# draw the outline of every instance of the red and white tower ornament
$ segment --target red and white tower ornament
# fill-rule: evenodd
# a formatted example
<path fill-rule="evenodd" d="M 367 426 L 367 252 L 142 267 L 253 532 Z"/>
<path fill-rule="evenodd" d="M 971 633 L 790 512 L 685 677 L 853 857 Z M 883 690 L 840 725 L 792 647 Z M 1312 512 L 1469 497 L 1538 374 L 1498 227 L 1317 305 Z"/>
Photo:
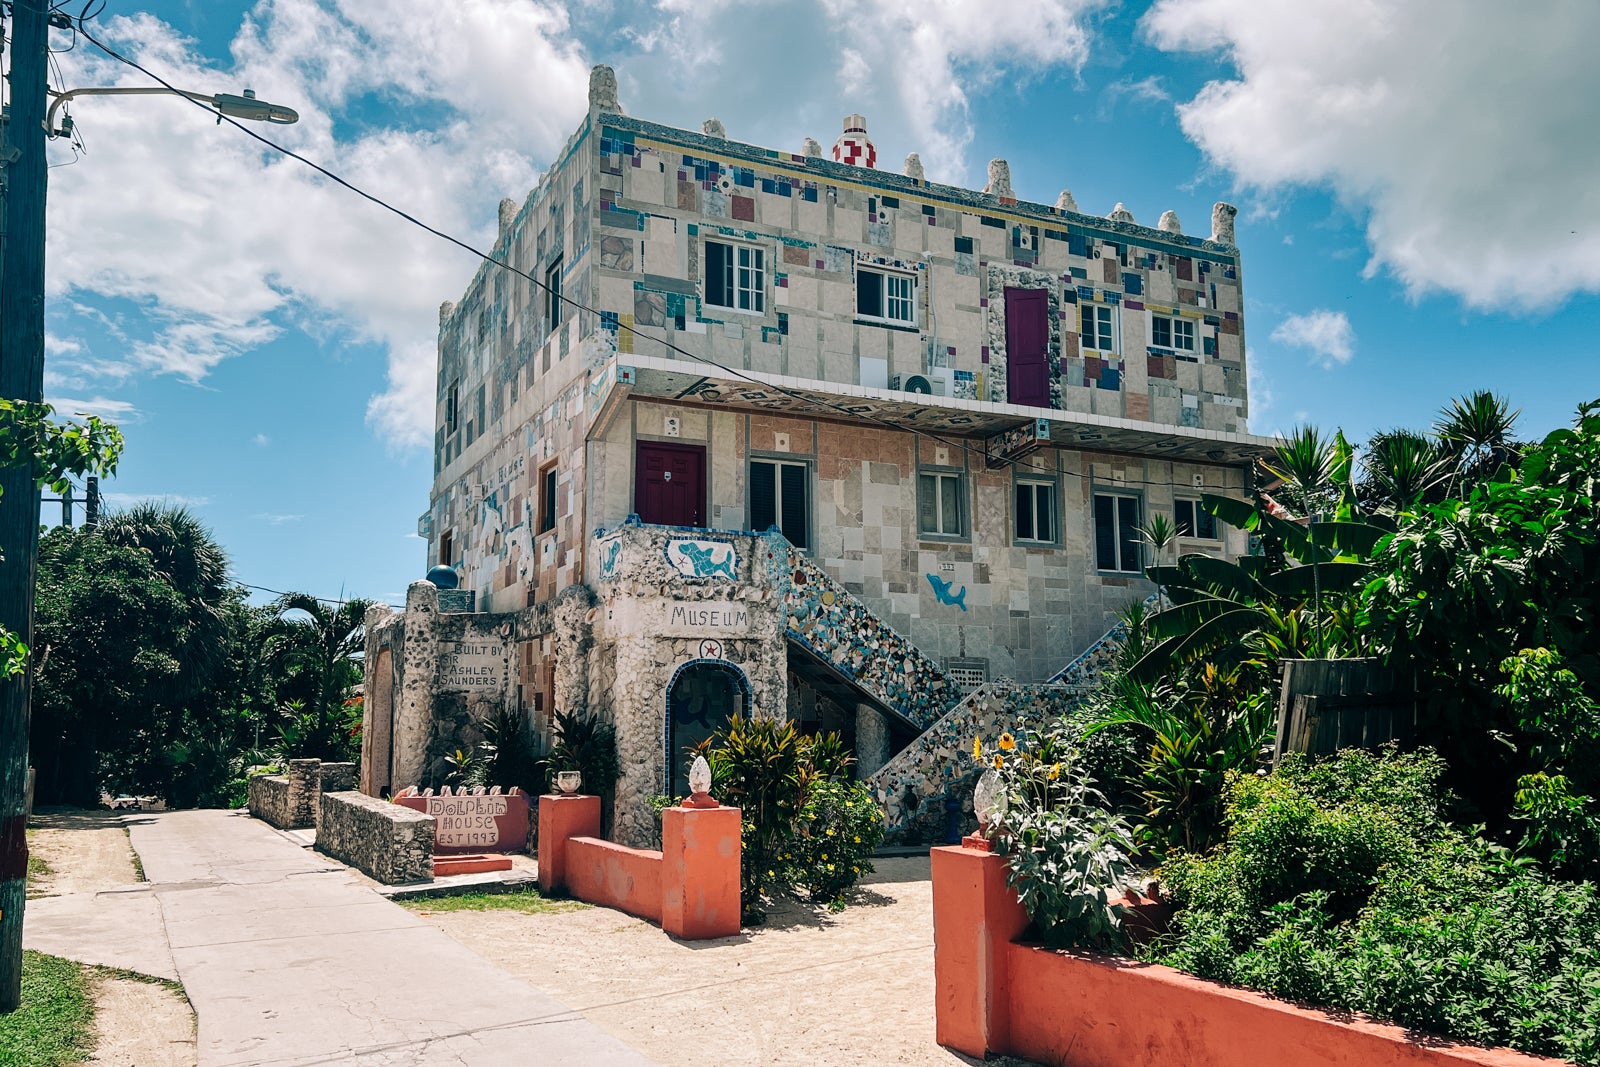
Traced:
<path fill-rule="evenodd" d="M 875 145 L 868 138 L 865 127 L 865 118 L 858 114 L 847 116 L 844 120 L 844 131 L 833 147 L 832 154 L 834 160 L 848 165 L 867 168 L 875 168 L 877 156 Z"/>

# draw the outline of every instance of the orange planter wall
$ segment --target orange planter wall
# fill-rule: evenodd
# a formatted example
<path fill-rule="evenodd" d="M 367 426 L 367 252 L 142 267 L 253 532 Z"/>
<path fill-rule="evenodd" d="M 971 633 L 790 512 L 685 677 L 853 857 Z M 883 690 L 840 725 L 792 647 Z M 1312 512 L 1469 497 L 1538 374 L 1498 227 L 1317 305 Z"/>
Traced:
<path fill-rule="evenodd" d="M 1258 994 L 1197 979 L 1165 967 L 1107 957 L 1060 952 L 1015 942 L 1028 921 L 1006 883 L 1004 858 L 970 846 L 933 849 L 937 1037 L 940 1043 L 971 1055 L 1008 1054 L 1064 1067 L 1241 1067 L 1246 1064 L 1279 1067 L 1548 1067 L 1562 1062 L 1507 1051 L 1413 1041 L 1402 1028 L 1358 1019 L 1346 1021 L 1329 1012 L 1305 1009 Z"/>
<path fill-rule="evenodd" d="M 618 909 L 660 923 L 665 931 L 686 941 L 737 935 L 740 919 L 740 809 L 728 807 L 670 808 L 663 811 L 663 851 L 631 849 L 599 838 L 600 802 L 595 796 L 547 796 L 540 797 L 538 851 L 540 888 L 547 892 L 565 890 L 578 899 Z"/>

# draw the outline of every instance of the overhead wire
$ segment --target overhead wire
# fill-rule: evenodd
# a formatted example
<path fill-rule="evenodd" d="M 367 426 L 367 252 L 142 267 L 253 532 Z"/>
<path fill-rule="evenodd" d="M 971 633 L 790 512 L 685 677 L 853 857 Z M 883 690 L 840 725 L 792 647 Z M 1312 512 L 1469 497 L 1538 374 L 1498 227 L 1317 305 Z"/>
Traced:
<path fill-rule="evenodd" d="M 87 28 L 88 10 L 96 0 L 88 0 L 76 21 L 77 31 L 110 58 L 123 63 L 266 147 L 313 170 L 335 184 L 441 240 L 462 249 L 486 263 L 524 279 L 539 290 L 583 312 L 599 317 L 604 313 L 549 286 L 546 282 L 506 261 L 424 221 L 355 184 L 304 155 L 278 143 L 202 102 L 182 95 L 171 82 L 96 38 Z M 853 410 L 756 377 L 747 372 L 686 349 L 661 336 L 641 332 L 632 325 L 618 321 L 618 330 L 627 330 L 634 338 L 654 342 L 671 352 L 801 402 L 830 410 L 853 422 L 870 422 L 894 431 L 910 433 L 958 450 L 968 459 L 976 453 L 987 467 L 993 456 L 966 440 L 949 438 L 929 430 Z M 1069 476 L 1092 482 L 1093 476 L 1042 465 L 1023 457 L 1001 458 L 1000 464 L 1041 474 Z M 1176 488 L 1175 479 L 1164 481 L 1124 478 L 1111 484 Z M 106 4 L 101 0 L 95 16 Z"/>

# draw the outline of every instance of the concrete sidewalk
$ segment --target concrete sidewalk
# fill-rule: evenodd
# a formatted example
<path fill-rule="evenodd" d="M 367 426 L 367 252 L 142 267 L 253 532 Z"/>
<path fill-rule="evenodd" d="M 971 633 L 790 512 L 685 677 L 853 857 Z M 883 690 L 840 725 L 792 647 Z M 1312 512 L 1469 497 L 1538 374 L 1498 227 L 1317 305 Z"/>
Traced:
<path fill-rule="evenodd" d="M 200 1064 L 228 1067 L 256 1064 L 501 1064 L 642 1065 L 650 1062 L 561 1003 L 489 963 L 433 926 L 378 896 L 356 876 L 241 813 L 204 810 L 127 816 L 131 837 L 164 920 L 172 961 L 198 1016 Z"/>

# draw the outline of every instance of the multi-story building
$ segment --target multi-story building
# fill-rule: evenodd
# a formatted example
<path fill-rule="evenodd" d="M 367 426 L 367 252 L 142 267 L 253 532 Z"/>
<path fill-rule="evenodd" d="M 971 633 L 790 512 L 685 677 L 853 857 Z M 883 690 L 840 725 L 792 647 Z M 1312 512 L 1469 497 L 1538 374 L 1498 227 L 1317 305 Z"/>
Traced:
<path fill-rule="evenodd" d="M 984 683 L 1055 682 L 1115 624 L 1117 611 L 1152 594 L 1140 524 L 1159 514 L 1176 523 L 1179 550 L 1240 555 L 1246 539 L 1199 508 L 1202 493 L 1243 493 L 1251 461 L 1272 443 L 1249 434 L 1239 257 L 1228 204 L 1214 207 L 1209 237 L 1186 236 L 1170 211 L 1152 229 L 1119 206 L 1108 218 L 1083 214 L 1066 191 L 1052 207 L 1016 199 L 1004 160 L 992 161 L 983 192 L 929 183 L 915 154 L 899 174 L 881 170 L 861 116 L 850 116 L 828 159 L 812 139 L 796 154 L 731 141 L 714 119 L 697 134 L 624 115 L 610 68 L 594 69 L 588 116 L 525 202 L 502 201 L 495 250 L 458 303 L 441 307 L 433 492 L 422 524 L 431 564 L 452 570 L 461 587 L 430 620 L 411 611 L 371 627 L 367 788 L 413 785 L 437 775 L 439 759 L 489 706 L 529 709 L 542 728 L 554 709 L 594 713 L 615 722 L 624 771 L 616 802 L 623 837 L 646 833 L 648 795 L 682 789 L 681 750 L 735 713 L 756 711 L 846 733 L 868 774 L 894 756 L 902 778 L 877 782 L 890 810 L 940 794 L 938 737 L 956 732 L 950 709 Z M 1018 690 L 989 688 L 988 713 L 1002 714 Z M 380 695 L 398 685 L 410 695 L 398 709 Z M 448 643 L 421 655 L 423 629 Z"/>

